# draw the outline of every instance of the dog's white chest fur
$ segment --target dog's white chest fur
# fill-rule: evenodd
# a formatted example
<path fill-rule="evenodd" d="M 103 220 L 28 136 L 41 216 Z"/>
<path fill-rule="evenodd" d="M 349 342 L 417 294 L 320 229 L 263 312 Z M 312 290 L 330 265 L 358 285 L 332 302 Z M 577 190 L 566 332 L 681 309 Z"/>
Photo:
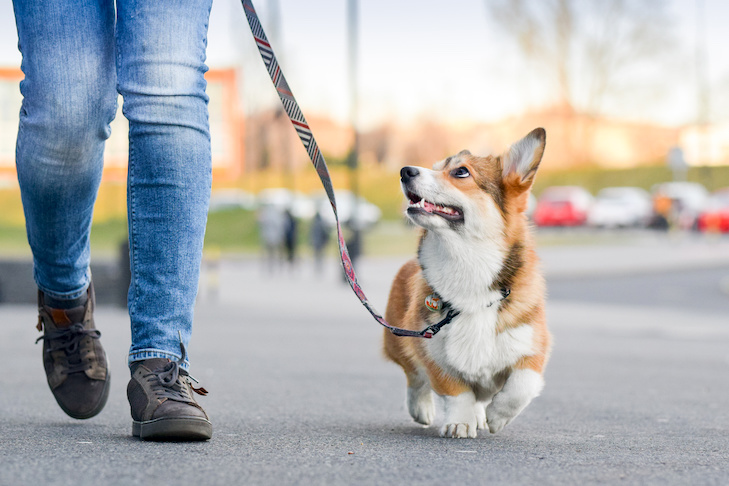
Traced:
<path fill-rule="evenodd" d="M 521 358 L 533 352 L 533 327 L 527 324 L 496 334 L 497 303 L 485 312 L 474 314 L 461 314 L 427 344 L 430 353 L 435 362 L 451 375 L 459 377 L 467 382 L 480 385 L 489 388 L 495 376 L 514 364 Z"/>
<path fill-rule="evenodd" d="M 456 240 L 445 242 L 438 237 L 424 240 L 419 256 L 426 280 L 437 292 L 457 310 L 461 313 L 427 344 L 430 355 L 439 366 L 449 373 L 471 383 L 490 387 L 494 376 L 516 363 L 522 357 L 533 353 L 533 327 L 527 324 L 498 333 L 496 329 L 501 296 L 500 291 L 492 288 L 493 282 L 503 265 L 504 252 L 497 248 L 476 246 Z"/>

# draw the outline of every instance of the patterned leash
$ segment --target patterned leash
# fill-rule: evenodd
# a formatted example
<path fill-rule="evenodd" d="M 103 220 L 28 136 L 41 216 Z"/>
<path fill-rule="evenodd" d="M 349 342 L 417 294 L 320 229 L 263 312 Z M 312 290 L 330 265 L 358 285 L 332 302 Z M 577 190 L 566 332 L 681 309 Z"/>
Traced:
<path fill-rule="evenodd" d="M 283 106 L 307 152 L 315 168 L 331 204 L 335 217 L 337 229 L 339 251 L 346 278 L 350 286 L 363 305 L 369 312 L 375 320 L 398 336 L 431 338 L 457 315 L 457 311 L 449 310 L 445 318 L 421 331 L 414 331 L 391 326 L 369 302 L 358 282 L 348 250 L 345 243 L 339 218 L 331 179 L 325 160 L 321 153 L 310 129 L 287 83 L 270 44 L 261 25 L 251 0 L 242 0 L 246 16 L 257 46 L 271 79 L 277 91 Z"/>

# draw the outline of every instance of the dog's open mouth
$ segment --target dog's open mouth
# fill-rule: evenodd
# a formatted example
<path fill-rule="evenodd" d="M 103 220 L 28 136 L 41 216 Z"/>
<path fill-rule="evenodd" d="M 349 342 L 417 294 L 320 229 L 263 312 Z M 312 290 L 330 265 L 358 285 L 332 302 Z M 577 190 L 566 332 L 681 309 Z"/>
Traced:
<path fill-rule="evenodd" d="M 461 209 L 456 207 L 441 205 L 426 200 L 411 192 L 407 192 L 407 196 L 409 201 L 408 208 L 408 212 L 428 213 L 440 216 L 450 221 L 463 221 L 463 213 Z"/>

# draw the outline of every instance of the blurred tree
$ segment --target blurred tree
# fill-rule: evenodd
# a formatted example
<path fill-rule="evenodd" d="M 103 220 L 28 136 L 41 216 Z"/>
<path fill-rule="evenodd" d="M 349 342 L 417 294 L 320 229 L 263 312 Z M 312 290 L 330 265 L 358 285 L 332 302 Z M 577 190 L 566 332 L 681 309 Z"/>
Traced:
<path fill-rule="evenodd" d="M 715 99 L 715 103 L 712 103 L 714 110 L 712 114 L 714 117 L 714 121 L 721 122 L 729 122 L 729 73 L 727 73 L 718 83 L 716 87 Z"/>
<path fill-rule="evenodd" d="M 423 119 L 417 125 L 412 132 L 413 136 L 407 141 L 401 160 L 403 165 L 427 166 L 449 155 L 452 150 L 452 144 L 450 140 L 450 133 L 443 125 L 428 119 Z"/>
<path fill-rule="evenodd" d="M 513 39 L 527 59 L 536 63 L 547 72 L 554 84 L 558 104 L 571 111 L 594 115 L 600 114 L 602 101 L 614 91 L 627 88 L 625 81 L 637 73 L 657 72 L 646 68 L 664 54 L 670 53 L 673 40 L 667 0 L 484 0 L 487 12 L 501 30 Z"/>
<path fill-rule="evenodd" d="M 384 165 L 388 156 L 392 150 L 393 140 L 395 136 L 395 130 L 391 122 L 386 122 L 367 132 L 362 132 L 360 140 L 361 151 L 364 153 L 370 153 L 378 165 Z"/>

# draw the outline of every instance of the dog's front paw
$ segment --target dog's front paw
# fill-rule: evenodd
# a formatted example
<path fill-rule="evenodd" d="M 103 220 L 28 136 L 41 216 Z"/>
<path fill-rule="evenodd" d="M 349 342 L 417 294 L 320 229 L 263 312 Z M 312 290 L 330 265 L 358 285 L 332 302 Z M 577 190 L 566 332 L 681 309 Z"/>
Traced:
<path fill-rule="evenodd" d="M 408 393 L 407 400 L 408 410 L 412 418 L 418 423 L 425 425 L 430 425 L 433 421 L 435 417 L 436 411 L 432 393 L 429 387 L 423 387 L 419 388 L 408 388 Z"/>
<path fill-rule="evenodd" d="M 500 431 L 514 419 L 530 402 L 535 397 L 539 395 L 544 383 L 542 376 L 538 373 L 532 370 L 517 370 L 513 372 L 502 389 L 493 399 L 486 409 L 487 420 L 490 432 L 495 433 Z"/>
<path fill-rule="evenodd" d="M 477 428 L 476 424 L 462 423 L 455 423 L 451 424 L 444 424 L 440 432 L 441 437 L 450 438 L 475 438 L 477 435 Z"/>
<path fill-rule="evenodd" d="M 475 438 L 477 434 L 478 415 L 476 411 L 477 403 L 473 392 L 471 390 L 455 396 L 444 396 L 444 404 L 445 418 L 443 427 L 441 429 L 441 436 L 451 438 Z"/>
<path fill-rule="evenodd" d="M 497 411 L 493 407 L 489 407 L 486 412 L 487 418 L 488 429 L 492 434 L 500 431 L 511 421 L 513 417 L 503 415 Z"/>

